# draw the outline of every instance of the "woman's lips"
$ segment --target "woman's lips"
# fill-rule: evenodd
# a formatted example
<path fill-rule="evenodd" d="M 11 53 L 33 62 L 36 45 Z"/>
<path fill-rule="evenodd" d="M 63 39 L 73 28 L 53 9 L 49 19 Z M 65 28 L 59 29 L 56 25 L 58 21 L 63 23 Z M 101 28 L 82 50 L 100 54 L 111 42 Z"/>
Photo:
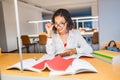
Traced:
<path fill-rule="evenodd" d="M 63 32 L 64 30 L 64 28 L 59 29 L 61 28 L 58 29 L 59 32 Z"/>

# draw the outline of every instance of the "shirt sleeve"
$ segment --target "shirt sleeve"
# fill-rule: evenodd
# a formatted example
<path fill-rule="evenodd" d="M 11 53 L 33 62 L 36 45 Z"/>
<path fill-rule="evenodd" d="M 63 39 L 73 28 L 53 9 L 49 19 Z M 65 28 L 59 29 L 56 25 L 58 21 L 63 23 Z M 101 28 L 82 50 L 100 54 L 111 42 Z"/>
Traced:
<path fill-rule="evenodd" d="M 47 54 L 55 54 L 55 47 L 53 43 L 53 39 L 51 38 L 47 38 L 46 50 Z"/>
<path fill-rule="evenodd" d="M 77 54 L 82 54 L 80 53 L 89 54 L 93 53 L 93 49 L 92 48 L 86 41 L 80 33 L 80 32 L 75 33 L 78 34 L 75 36 L 79 37 L 77 39 L 77 43 L 78 47 L 76 48 Z"/>

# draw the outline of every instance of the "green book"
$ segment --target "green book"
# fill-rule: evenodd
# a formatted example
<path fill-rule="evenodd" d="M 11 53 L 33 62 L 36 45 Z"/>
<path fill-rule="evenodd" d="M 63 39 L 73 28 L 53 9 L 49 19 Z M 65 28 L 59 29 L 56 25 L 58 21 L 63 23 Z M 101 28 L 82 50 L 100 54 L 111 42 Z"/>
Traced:
<path fill-rule="evenodd" d="M 120 53 L 118 52 L 111 51 L 107 50 L 97 50 L 99 51 L 95 51 L 92 53 L 103 57 L 105 57 L 111 59 L 115 56 L 116 56 L 120 55 Z"/>
<path fill-rule="evenodd" d="M 94 54 L 93 56 L 98 59 L 105 62 L 112 64 L 112 59 L 111 59 L 101 56 Z"/>
<path fill-rule="evenodd" d="M 93 53 L 94 57 L 103 61 L 114 64 L 116 63 L 120 63 L 120 53 L 118 52 L 111 51 L 107 50 L 97 50 L 99 51 L 94 51 Z"/>

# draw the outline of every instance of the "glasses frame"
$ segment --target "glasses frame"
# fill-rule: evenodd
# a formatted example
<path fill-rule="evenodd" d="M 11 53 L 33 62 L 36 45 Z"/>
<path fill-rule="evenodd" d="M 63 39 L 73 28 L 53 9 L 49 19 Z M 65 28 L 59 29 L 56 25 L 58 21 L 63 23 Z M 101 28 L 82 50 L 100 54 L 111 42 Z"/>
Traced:
<path fill-rule="evenodd" d="M 63 22 L 65 23 L 54 24 L 54 25 L 56 28 L 60 27 L 64 27 L 67 22 Z"/>

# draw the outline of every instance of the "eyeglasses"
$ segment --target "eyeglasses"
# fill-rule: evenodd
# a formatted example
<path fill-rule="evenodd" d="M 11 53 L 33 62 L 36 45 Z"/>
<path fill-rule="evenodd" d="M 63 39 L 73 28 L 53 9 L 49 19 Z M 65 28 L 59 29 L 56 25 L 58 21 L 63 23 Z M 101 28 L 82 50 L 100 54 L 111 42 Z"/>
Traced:
<path fill-rule="evenodd" d="M 54 25 L 57 29 L 58 25 L 60 27 L 64 27 L 66 23 L 67 22 L 63 23 L 55 24 Z"/>

